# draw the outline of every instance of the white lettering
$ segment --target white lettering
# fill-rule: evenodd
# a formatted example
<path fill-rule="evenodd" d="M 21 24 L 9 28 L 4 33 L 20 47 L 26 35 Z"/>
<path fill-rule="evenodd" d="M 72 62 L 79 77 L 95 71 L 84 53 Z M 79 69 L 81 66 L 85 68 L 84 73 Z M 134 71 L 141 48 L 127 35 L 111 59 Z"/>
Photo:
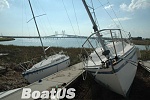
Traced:
<path fill-rule="evenodd" d="M 41 98 L 44 99 L 49 99 L 49 91 L 43 91 L 41 95 Z"/>
<path fill-rule="evenodd" d="M 50 90 L 51 95 L 51 99 L 55 99 L 55 92 L 56 94 L 55 88 L 52 88 L 51 92 Z"/>
<path fill-rule="evenodd" d="M 67 91 L 67 93 L 66 98 L 69 99 L 73 99 L 75 97 L 75 93 L 73 92 L 77 91 L 73 88 L 69 88 Z"/>
<path fill-rule="evenodd" d="M 41 98 L 40 97 L 40 92 L 38 91 L 34 91 L 32 94 L 32 98 L 35 99 Z"/>
<path fill-rule="evenodd" d="M 62 99 L 65 97 L 66 92 L 66 88 L 60 89 L 62 88 L 58 88 L 57 91 L 57 98 Z M 61 94 L 62 92 L 62 96 Z"/>
<path fill-rule="evenodd" d="M 37 99 L 39 98 L 44 99 L 49 99 L 49 98 L 53 100 L 54 99 L 61 99 L 65 98 L 65 95 L 67 99 L 73 99 L 75 96 L 75 91 L 77 91 L 73 88 L 69 88 L 68 90 L 65 88 L 58 88 L 56 92 L 55 88 L 51 88 L 53 89 L 50 91 L 45 91 L 39 92 L 41 91 L 33 91 L 32 93 L 30 88 L 23 88 L 22 90 L 22 94 L 21 99 L 30 99 L 28 98 Z"/>
<path fill-rule="evenodd" d="M 23 88 L 22 94 L 21 98 L 24 99 L 29 99 L 31 95 L 30 92 L 31 94 L 31 89 L 29 88 Z"/>

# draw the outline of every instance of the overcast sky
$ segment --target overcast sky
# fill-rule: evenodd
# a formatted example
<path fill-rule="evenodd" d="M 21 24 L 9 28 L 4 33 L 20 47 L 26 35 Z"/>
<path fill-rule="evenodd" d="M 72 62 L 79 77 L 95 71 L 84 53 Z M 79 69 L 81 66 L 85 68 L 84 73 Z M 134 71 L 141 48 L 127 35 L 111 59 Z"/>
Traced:
<path fill-rule="evenodd" d="M 35 16 L 44 15 L 36 18 L 40 31 L 42 36 L 55 34 L 56 30 L 58 34 L 61 34 L 64 29 L 66 34 L 79 35 L 84 35 L 88 36 L 89 35 L 93 32 L 92 27 L 92 25 L 81 0 L 31 0 L 32 5 L 35 15 Z M 131 32 L 132 36 L 141 36 L 145 38 L 150 38 L 150 0 L 93 0 L 93 4 L 95 8 L 96 16 L 98 20 L 100 28 L 100 29 L 107 28 L 122 28 L 127 31 Z M 29 21 L 32 17 L 28 2 L 28 0 L 0 0 L 0 35 L 20 35 L 33 36 L 37 35 L 33 21 L 33 20 Z M 91 0 L 86 0 L 89 5 Z"/>

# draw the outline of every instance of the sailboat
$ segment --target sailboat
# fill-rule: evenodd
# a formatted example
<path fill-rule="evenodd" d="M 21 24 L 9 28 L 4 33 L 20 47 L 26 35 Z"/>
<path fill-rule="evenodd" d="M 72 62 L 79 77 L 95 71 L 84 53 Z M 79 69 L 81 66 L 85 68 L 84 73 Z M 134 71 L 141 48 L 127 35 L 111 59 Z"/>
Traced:
<path fill-rule="evenodd" d="M 32 7 L 30 0 L 28 0 L 32 14 L 33 18 L 37 31 L 38 34 L 40 39 L 44 55 L 44 59 L 41 61 L 33 65 L 31 68 L 27 69 L 27 67 L 22 66 L 25 65 L 30 65 L 33 63 L 31 62 L 26 62 L 22 64 L 20 64 L 22 69 L 25 71 L 22 74 L 25 79 L 28 79 L 26 80 L 30 83 L 32 83 L 36 81 L 42 81 L 41 79 L 45 77 L 61 70 L 69 66 L 70 64 L 70 57 L 63 52 L 62 51 L 57 54 L 55 54 L 51 56 L 47 57 L 46 53 L 46 49 L 47 50 L 51 47 L 49 47 L 45 49 L 44 48 L 42 40 L 40 34 L 38 26 L 36 20 Z"/>
<path fill-rule="evenodd" d="M 98 30 L 98 28 L 94 19 L 85 0 L 82 0 L 83 3 L 88 14 L 93 25 L 94 33 L 91 34 L 86 40 L 83 44 L 82 46 L 84 50 L 84 51 L 81 56 L 82 58 L 83 63 L 85 67 L 84 69 L 93 75 L 95 80 L 99 83 L 105 86 L 111 90 L 126 97 L 129 93 L 130 88 L 135 76 L 137 69 L 137 49 L 134 44 L 131 43 L 124 38 L 122 36 L 122 30 L 120 29 L 106 29 Z M 106 43 L 103 39 L 103 34 L 110 34 L 110 38 L 112 42 L 110 42 Z M 114 34 L 118 33 L 120 36 L 120 38 L 115 38 L 113 34 L 116 33 Z M 94 44 L 95 42 L 93 42 L 92 37 L 95 37 L 96 42 L 96 44 Z M 91 49 L 86 49 L 87 45 L 91 47 Z"/>

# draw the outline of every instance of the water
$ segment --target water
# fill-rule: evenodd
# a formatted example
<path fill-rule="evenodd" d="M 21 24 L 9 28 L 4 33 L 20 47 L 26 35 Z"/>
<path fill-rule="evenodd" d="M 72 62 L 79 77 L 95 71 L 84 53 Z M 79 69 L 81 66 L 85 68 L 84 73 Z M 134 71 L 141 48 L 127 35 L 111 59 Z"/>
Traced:
<path fill-rule="evenodd" d="M 84 38 L 57 38 L 59 39 L 55 38 L 42 38 L 43 45 L 45 46 L 49 46 L 62 47 L 74 47 L 78 48 L 76 47 L 81 47 L 84 42 L 86 39 Z M 25 46 L 41 46 L 41 44 L 40 39 L 36 38 L 16 38 L 15 40 L 11 41 L 6 41 L 0 42 L 0 44 L 6 45 L 10 45 Z"/>
<path fill-rule="evenodd" d="M 145 45 L 136 45 L 136 47 L 137 47 L 141 50 L 146 50 L 146 49 Z M 150 48 L 147 49 L 150 50 Z"/>
<path fill-rule="evenodd" d="M 42 39 L 44 46 L 49 46 L 62 47 L 66 47 L 64 48 L 71 47 L 76 47 L 74 48 L 82 47 L 82 45 L 86 39 L 84 38 L 57 38 L 59 39 L 55 38 L 45 38 L 47 39 Z M 15 40 L 11 41 L 6 41 L 0 42 L 0 44 L 6 45 L 10 45 L 25 46 L 41 46 L 40 39 L 36 38 L 16 38 Z M 135 45 L 141 50 L 146 50 L 146 49 L 144 45 Z M 96 42 L 91 43 L 93 44 Z M 90 40 L 93 41 L 95 40 Z"/>

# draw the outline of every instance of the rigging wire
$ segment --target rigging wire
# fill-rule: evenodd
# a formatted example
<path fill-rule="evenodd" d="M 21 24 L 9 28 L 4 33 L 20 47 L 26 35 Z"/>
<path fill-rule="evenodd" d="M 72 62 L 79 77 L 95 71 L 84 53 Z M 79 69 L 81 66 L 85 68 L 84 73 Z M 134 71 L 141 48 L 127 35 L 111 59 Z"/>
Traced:
<path fill-rule="evenodd" d="M 105 10 L 106 12 L 115 24 L 117 28 L 118 27 L 119 29 L 119 27 L 112 17 L 109 13 L 105 8 L 104 5 L 99 1 L 101 0 L 98 0 L 101 5 Z"/>
<path fill-rule="evenodd" d="M 63 5 L 67 15 L 69 21 L 71 25 L 73 31 L 75 35 L 76 35 L 75 31 L 70 18 L 67 10 L 63 0 L 62 1 Z M 76 38 L 79 46 L 80 46 L 78 39 Z"/>
<path fill-rule="evenodd" d="M 96 23 L 97 23 L 99 29 L 100 29 L 100 25 L 99 24 L 96 16 L 95 11 L 94 5 L 92 0 L 91 0 L 92 8 L 94 16 L 95 22 Z"/>
<path fill-rule="evenodd" d="M 118 29 L 119 28 L 120 28 L 116 22 L 114 20 L 107 10 L 106 10 L 104 6 L 100 1 L 101 0 L 98 0 L 101 5 L 109 16 L 112 20 Z M 118 21 L 122 29 L 121 30 L 127 33 L 130 33 L 126 31 L 125 31 L 122 25 L 117 16 L 117 15 L 111 6 L 110 6 L 112 10 Z M 124 37 L 128 37 L 127 34 L 123 34 L 123 35 L 127 35 Z M 111 3 L 107 0 L 108 2 L 109 5 Z"/>
<path fill-rule="evenodd" d="M 72 3 L 74 11 L 77 24 L 78 28 L 79 35 L 81 35 L 79 26 L 77 17 L 74 4 L 73 0 L 72 1 Z"/>
<path fill-rule="evenodd" d="M 119 20 L 117 15 L 114 10 L 112 6 L 110 6 L 115 16 L 117 19 L 117 20 L 119 23 L 122 29 L 121 30 L 126 33 L 130 33 L 126 31 L 125 31 L 123 27 L 123 26 Z M 105 8 L 104 5 L 99 1 L 101 0 L 98 0 L 107 13 L 116 25 L 116 27 L 120 28 L 116 23 L 109 13 Z M 108 3 L 106 4 L 108 4 L 111 5 L 110 4 L 109 0 L 107 0 Z M 127 34 L 122 34 L 127 36 L 124 37 L 128 37 Z"/>
<path fill-rule="evenodd" d="M 112 6 L 110 6 L 112 10 L 118 21 L 122 29 L 122 31 L 127 32 L 125 33 L 130 33 L 126 31 L 125 31 L 119 19 L 118 18 L 118 17 Z M 107 0 L 109 5 L 111 5 L 109 1 L 110 0 Z"/>
<path fill-rule="evenodd" d="M 81 36 L 80 28 L 79 25 L 76 12 L 73 0 L 72 1 L 72 3 L 74 11 L 75 16 L 78 29 L 79 35 Z M 82 43 L 82 39 L 77 39 L 80 40 Z M 80 48 L 80 45 L 79 46 Z"/>
<path fill-rule="evenodd" d="M 54 31 L 50 23 L 50 21 L 48 17 L 46 16 L 48 22 L 52 31 L 53 33 Z M 45 10 L 44 9 L 41 5 L 40 2 L 39 4 L 41 7 L 42 11 L 46 14 Z M 37 0 L 38 2 L 40 1 L 38 0 Z"/>
<path fill-rule="evenodd" d="M 123 31 L 124 29 L 120 21 L 119 20 L 117 15 L 114 10 L 112 6 L 110 6 L 112 10 L 118 21 Z M 110 2 L 107 0 L 109 5 L 110 5 Z"/>
<path fill-rule="evenodd" d="M 74 33 L 75 35 L 75 31 L 70 18 L 67 10 L 63 0 L 62 1 L 63 5 L 65 10 L 70 23 Z"/>
<path fill-rule="evenodd" d="M 27 35 L 31 36 L 30 33 L 32 33 L 30 29 L 29 31 L 29 25 L 25 22 L 28 20 L 27 15 L 28 17 L 27 10 L 27 2 L 24 0 L 22 2 L 22 36 Z M 29 38 L 28 42 L 29 40 L 31 44 L 33 40 Z M 24 39 L 21 39 L 22 43 L 23 46 L 24 43 Z M 25 24 L 25 25 L 24 26 L 24 24 Z"/>
<path fill-rule="evenodd" d="M 23 26 L 24 28 L 23 19 L 24 19 L 23 15 L 24 11 L 23 8 L 24 0 L 22 3 L 22 36 L 24 32 Z M 22 38 L 22 40 L 23 40 L 23 39 Z M 23 44 L 23 43 L 22 42 L 22 44 Z"/>

